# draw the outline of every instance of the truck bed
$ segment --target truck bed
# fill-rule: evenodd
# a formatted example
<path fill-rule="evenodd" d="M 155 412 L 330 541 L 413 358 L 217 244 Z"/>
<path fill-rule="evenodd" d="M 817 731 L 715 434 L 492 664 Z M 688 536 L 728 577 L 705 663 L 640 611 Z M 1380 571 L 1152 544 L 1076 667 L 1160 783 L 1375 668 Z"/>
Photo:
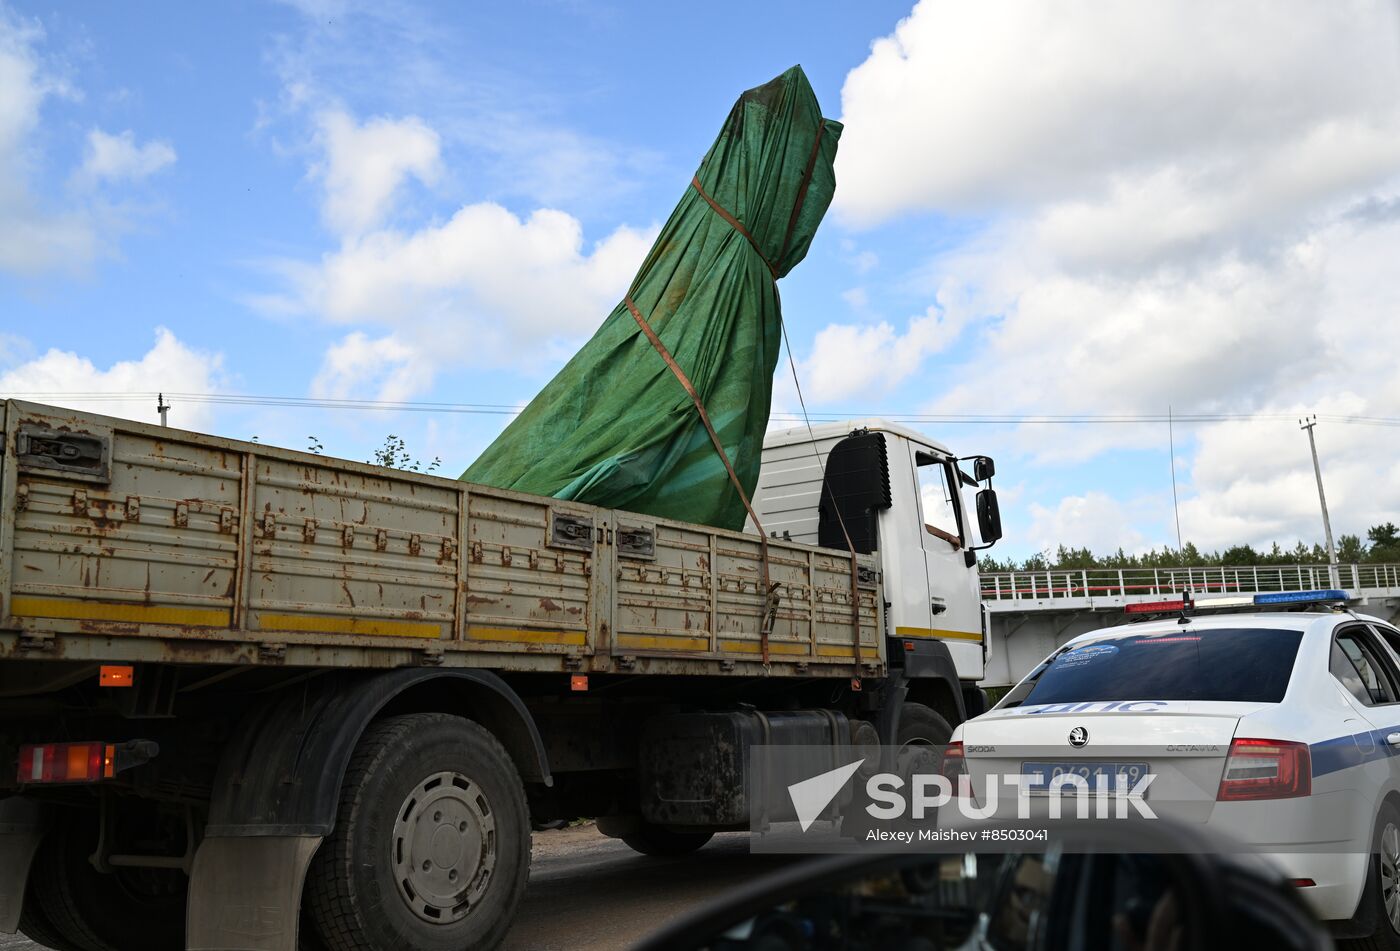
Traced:
<path fill-rule="evenodd" d="M 0 463 L 0 658 L 67 659 L 120 663 L 265 664 L 310 667 L 380 667 L 433 664 L 529 671 L 807 676 L 880 675 L 885 669 L 881 580 L 873 557 L 859 555 L 859 668 L 849 553 L 772 539 L 768 544 L 771 578 L 781 586 L 766 668 L 762 663 L 760 541 L 754 536 L 48 406 L 9 400 L 0 406 L 5 439 Z"/>

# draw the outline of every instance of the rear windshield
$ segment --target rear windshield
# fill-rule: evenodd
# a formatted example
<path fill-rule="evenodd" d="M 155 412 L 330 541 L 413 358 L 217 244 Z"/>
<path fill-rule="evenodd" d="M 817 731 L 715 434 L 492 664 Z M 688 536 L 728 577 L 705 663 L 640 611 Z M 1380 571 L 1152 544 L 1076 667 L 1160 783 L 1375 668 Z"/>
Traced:
<path fill-rule="evenodd" d="M 1216 629 L 1107 637 L 1060 652 L 1007 695 L 1002 708 L 1024 704 L 1067 703 L 1079 701 L 1146 700 L 1280 702 L 1285 694 L 1302 634 L 1299 630 L 1249 629 Z"/>

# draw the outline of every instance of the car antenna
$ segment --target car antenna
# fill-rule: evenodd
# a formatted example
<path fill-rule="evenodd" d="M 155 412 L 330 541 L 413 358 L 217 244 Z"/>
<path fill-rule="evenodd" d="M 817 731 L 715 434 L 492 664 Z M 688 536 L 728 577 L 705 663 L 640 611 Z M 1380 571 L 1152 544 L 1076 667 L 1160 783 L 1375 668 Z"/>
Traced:
<path fill-rule="evenodd" d="M 1190 623 L 1195 606 L 1192 591 L 1188 588 L 1182 592 L 1182 599 L 1181 612 L 1178 621 L 1178 625 L 1184 625 Z"/>

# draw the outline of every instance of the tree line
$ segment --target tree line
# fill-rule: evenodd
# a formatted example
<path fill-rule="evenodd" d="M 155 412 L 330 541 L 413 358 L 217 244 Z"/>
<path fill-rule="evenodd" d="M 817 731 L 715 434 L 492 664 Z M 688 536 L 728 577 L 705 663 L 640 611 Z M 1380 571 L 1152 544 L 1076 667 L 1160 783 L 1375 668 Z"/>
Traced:
<path fill-rule="evenodd" d="M 1205 552 L 1189 541 L 1179 549 L 1167 547 L 1130 555 L 1121 548 L 1109 555 L 1096 555 L 1088 548 L 1059 546 L 1053 554 L 1047 549 L 1019 561 L 1013 558 L 1002 560 L 986 554 L 978 556 L 979 570 L 985 572 L 1149 568 L 1177 568 L 1262 565 L 1327 564 L 1326 549 L 1320 544 L 1308 545 L 1299 540 L 1293 548 L 1285 548 L 1276 542 L 1270 548 L 1260 550 L 1248 545 L 1236 545 L 1222 551 Z M 1387 522 L 1368 529 L 1365 539 L 1353 534 L 1344 534 L 1337 539 L 1337 556 L 1339 563 L 1400 563 L 1400 529 L 1393 523 Z"/>

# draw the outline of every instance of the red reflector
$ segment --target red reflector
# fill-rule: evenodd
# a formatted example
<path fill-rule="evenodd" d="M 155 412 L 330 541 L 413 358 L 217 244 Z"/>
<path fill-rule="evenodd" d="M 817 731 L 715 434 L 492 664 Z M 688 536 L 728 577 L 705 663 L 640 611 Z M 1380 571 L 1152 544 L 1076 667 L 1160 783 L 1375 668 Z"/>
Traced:
<path fill-rule="evenodd" d="M 909 641 L 907 640 L 902 643 L 906 652 L 916 652 L 916 646 L 914 641 Z"/>
<path fill-rule="evenodd" d="M 1151 613 L 1182 610 L 1184 603 L 1182 599 L 1170 600 L 1135 603 L 1124 605 L 1124 613 Z"/>
<path fill-rule="evenodd" d="M 1271 739 L 1237 738 L 1231 744 L 1217 796 L 1217 801 L 1242 801 L 1301 797 L 1311 794 L 1311 759 L 1308 744 Z"/>
<path fill-rule="evenodd" d="M 570 682 L 570 689 L 577 692 L 582 691 L 587 691 L 589 688 L 588 679 L 588 675 L 582 675 L 577 674 L 571 675 Z"/>
<path fill-rule="evenodd" d="M 99 742 L 22 745 L 18 759 L 17 780 L 21 784 L 94 782 L 114 775 L 114 746 Z"/>
<path fill-rule="evenodd" d="M 132 687 L 134 680 L 134 667 L 127 665 L 104 665 L 100 668 L 99 687 Z"/>
<path fill-rule="evenodd" d="M 1289 880 L 1291 885 L 1295 887 L 1312 887 L 1316 885 L 1315 881 L 1310 878 L 1296 878 Z"/>
<path fill-rule="evenodd" d="M 941 772 L 950 783 L 952 796 L 957 797 L 961 796 L 959 777 L 967 774 L 964 750 L 964 745 L 962 741 L 952 741 L 945 748 L 941 768 Z"/>

